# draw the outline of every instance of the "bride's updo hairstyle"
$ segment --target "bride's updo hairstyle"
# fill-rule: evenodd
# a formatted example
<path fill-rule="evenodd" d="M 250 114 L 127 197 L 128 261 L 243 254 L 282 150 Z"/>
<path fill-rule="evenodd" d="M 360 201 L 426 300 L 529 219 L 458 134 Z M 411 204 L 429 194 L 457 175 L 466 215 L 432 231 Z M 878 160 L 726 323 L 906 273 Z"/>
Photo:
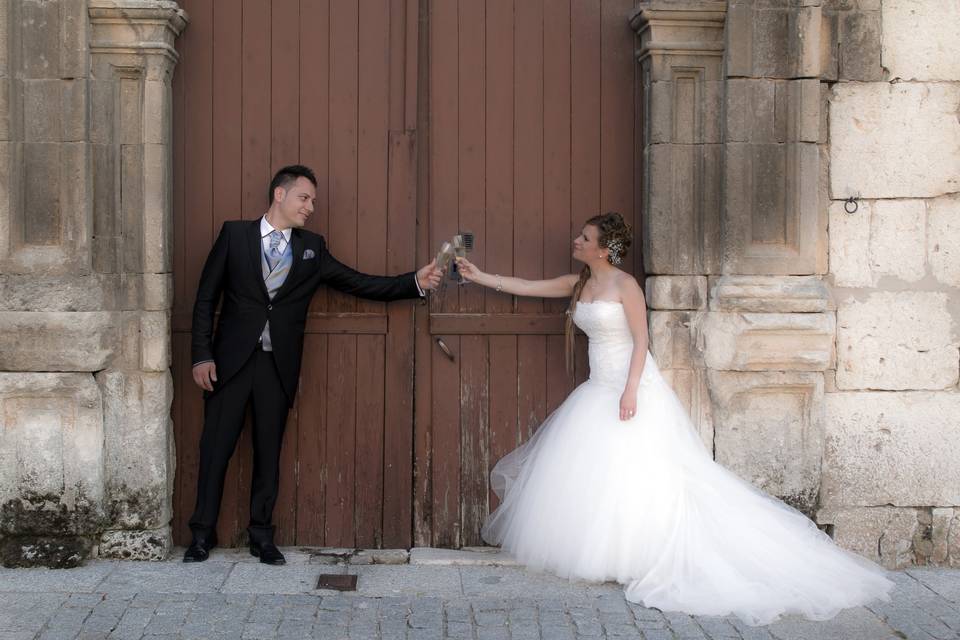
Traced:
<path fill-rule="evenodd" d="M 598 243 L 601 248 L 609 249 L 608 262 L 616 266 L 621 264 L 632 242 L 632 227 L 624 221 L 623 217 L 618 212 L 609 212 L 589 218 L 584 224 L 594 226 L 598 229 Z M 567 314 L 565 323 L 566 363 L 568 372 L 572 372 L 574 367 L 575 333 L 573 322 L 573 315 L 584 285 L 591 275 L 589 266 L 584 265 L 577 283 L 574 288 Z"/>

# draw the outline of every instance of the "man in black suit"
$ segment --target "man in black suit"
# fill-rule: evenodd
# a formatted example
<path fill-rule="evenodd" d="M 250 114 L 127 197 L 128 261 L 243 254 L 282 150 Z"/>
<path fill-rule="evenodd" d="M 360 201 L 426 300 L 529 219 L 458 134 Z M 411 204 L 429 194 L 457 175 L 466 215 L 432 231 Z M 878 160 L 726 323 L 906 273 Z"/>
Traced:
<path fill-rule="evenodd" d="M 340 263 L 327 251 L 324 238 L 302 228 L 313 211 L 317 181 L 311 169 L 296 164 L 279 170 L 270 184 L 268 212 L 259 220 L 225 222 L 203 268 L 193 313 L 192 338 L 193 379 L 205 392 L 204 427 L 201 435 L 197 501 L 190 523 L 193 539 L 184 556 L 184 562 L 203 562 L 216 543 L 215 527 L 221 501 L 225 474 L 242 428 L 247 403 L 252 404 L 254 460 L 249 531 L 251 553 L 266 564 L 285 564 L 284 558 L 273 542 L 272 513 L 278 493 L 280 449 L 288 410 L 293 403 L 299 379 L 306 314 L 314 292 L 322 283 L 356 296 L 385 301 L 423 296 L 423 291 L 438 286 L 442 273 L 433 262 L 417 271 L 393 277 L 364 275 Z M 214 335 L 214 314 L 222 295 L 222 307 Z"/>

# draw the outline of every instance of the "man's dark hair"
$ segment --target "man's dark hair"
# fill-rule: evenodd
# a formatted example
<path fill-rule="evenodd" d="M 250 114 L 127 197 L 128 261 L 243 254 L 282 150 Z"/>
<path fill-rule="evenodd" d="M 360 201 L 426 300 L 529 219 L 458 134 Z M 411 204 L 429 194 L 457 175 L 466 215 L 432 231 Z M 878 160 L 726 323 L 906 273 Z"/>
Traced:
<path fill-rule="evenodd" d="M 274 191 L 277 187 L 288 188 L 290 184 L 294 182 L 301 177 L 305 178 L 311 182 L 316 189 L 317 185 L 317 180 L 315 175 L 311 169 L 303 165 L 291 165 L 282 168 L 275 174 L 270 184 L 268 195 L 268 204 L 272 204 Z"/>

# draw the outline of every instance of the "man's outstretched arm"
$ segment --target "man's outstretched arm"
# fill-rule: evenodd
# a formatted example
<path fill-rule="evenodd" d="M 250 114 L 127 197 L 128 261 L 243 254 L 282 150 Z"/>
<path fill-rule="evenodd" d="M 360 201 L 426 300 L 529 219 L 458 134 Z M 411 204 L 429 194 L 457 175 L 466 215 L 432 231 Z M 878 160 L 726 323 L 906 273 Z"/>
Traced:
<path fill-rule="evenodd" d="M 434 289 L 439 285 L 442 274 L 433 261 L 417 271 L 395 276 L 380 276 L 364 274 L 341 263 L 328 252 L 324 244 L 321 250 L 321 278 L 329 285 L 338 290 L 356 296 L 375 300 L 386 301 L 422 296 L 424 290 Z"/>

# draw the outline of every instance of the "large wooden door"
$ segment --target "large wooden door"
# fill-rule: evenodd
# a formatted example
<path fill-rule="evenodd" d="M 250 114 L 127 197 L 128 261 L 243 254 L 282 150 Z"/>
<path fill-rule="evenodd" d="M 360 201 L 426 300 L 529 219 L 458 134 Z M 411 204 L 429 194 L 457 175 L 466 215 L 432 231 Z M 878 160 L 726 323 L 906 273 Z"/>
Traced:
<path fill-rule="evenodd" d="M 429 98 L 421 108 L 421 129 L 428 127 L 429 143 L 420 138 L 426 158 L 422 165 L 420 218 L 429 220 L 417 238 L 423 258 L 459 229 L 476 233 L 476 246 L 470 258 L 486 271 L 530 278 L 551 277 L 579 269 L 570 258 L 572 239 L 586 218 L 606 210 L 618 210 L 639 229 L 639 136 L 642 128 L 634 35 L 626 24 L 635 0 L 430 0 L 422 82 Z M 575 377 L 565 373 L 562 329 L 567 301 L 520 299 L 471 286 L 453 287 L 419 314 L 417 330 L 415 540 L 418 545 L 454 546 L 481 544 L 480 525 L 495 501 L 489 490 L 489 470 L 501 456 L 526 440 L 587 372 L 582 343 Z M 639 241 L 637 237 L 627 270 L 640 273 Z M 441 339 L 453 356 L 449 358 L 436 342 Z"/>
<path fill-rule="evenodd" d="M 203 262 L 223 219 L 257 219 L 266 209 L 269 180 L 278 167 L 298 162 L 311 166 L 319 177 L 318 202 L 307 228 L 326 236 L 331 252 L 342 261 L 369 273 L 400 273 L 415 268 L 415 153 L 417 0 L 179 0 L 191 21 L 177 45 L 182 57 L 174 81 L 174 127 L 175 305 L 173 319 L 175 399 L 173 414 L 177 452 L 174 525 L 176 542 L 189 540 L 188 521 L 195 499 L 197 445 L 202 424 L 202 397 L 190 378 L 189 315 Z M 280 495 L 275 514 L 281 544 L 406 547 L 411 543 L 413 405 L 413 302 L 381 304 L 321 290 L 310 308 L 299 394 L 286 426 Z M 251 456 L 249 432 L 246 428 L 228 473 L 218 532 L 224 544 L 240 543 L 247 523 Z"/>
<path fill-rule="evenodd" d="M 638 228 L 641 119 L 634 37 L 626 22 L 633 0 L 183 0 L 192 22 L 177 44 L 182 56 L 174 80 L 174 213 L 175 217 L 174 418 L 177 455 L 174 525 L 177 542 L 188 540 L 187 520 L 193 507 L 203 398 L 190 379 L 189 318 L 200 269 L 222 220 L 259 218 L 266 206 L 266 187 L 274 170 L 295 161 L 312 166 L 320 179 L 317 208 L 308 228 L 325 235 L 335 256 L 368 272 L 399 273 L 429 260 L 441 241 L 461 229 L 476 233 L 476 247 L 470 258 L 490 272 L 538 278 L 574 271 L 569 244 L 584 219 L 604 210 L 618 210 Z M 565 372 L 562 331 L 565 301 L 519 300 L 472 286 L 452 287 L 427 305 L 405 302 L 382 306 L 321 289 L 310 310 L 298 399 L 286 428 L 280 498 L 275 514 L 281 544 L 407 547 L 413 545 L 455 546 L 478 544 L 481 521 L 495 504 L 489 490 L 489 470 L 498 458 L 528 438 L 587 372 L 582 343 L 576 376 Z M 218 533 L 225 543 L 240 543 L 247 522 L 250 467 L 249 432 L 244 433 L 228 474 Z M 627 270 L 640 272 L 638 238 Z"/>

